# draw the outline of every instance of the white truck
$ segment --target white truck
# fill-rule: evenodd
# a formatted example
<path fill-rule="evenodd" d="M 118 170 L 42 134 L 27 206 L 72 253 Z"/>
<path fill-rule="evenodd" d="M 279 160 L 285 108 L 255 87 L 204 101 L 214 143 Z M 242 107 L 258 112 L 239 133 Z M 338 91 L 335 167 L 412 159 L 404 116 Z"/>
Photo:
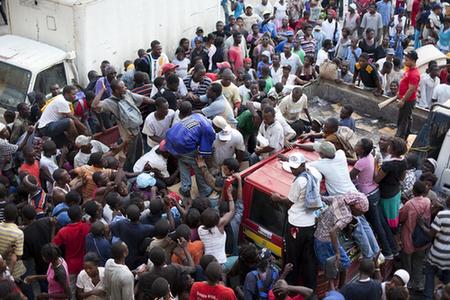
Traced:
<path fill-rule="evenodd" d="M 132 60 L 137 57 L 137 50 L 141 48 L 148 49 L 152 40 L 159 40 L 163 46 L 163 51 L 171 58 L 182 37 L 193 38 L 197 26 L 203 26 L 205 33 L 213 31 L 215 22 L 223 17 L 219 0 L 53 0 L 8 0 L 6 6 L 8 10 L 10 35 L 0 36 L 0 107 L 15 109 L 18 103 L 26 101 L 28 92 L 37 91 L 49 94 L 49 84 L 57 83 L 61 86 L 74 82 L 87 85 L 87 73 L 91 70 L 98 70 L 101 60 L 108 60 L 120 71 L 123 67 L 123 62 L 128 59 Z"/>

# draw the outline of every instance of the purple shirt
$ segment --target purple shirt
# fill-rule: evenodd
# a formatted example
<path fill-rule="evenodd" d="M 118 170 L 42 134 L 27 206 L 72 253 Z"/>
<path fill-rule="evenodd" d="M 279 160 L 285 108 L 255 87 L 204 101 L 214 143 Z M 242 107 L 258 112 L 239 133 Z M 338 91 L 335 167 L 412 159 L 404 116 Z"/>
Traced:
<path fill-rule="evenodd" d="M 100 77 L 97 81 L 95 87 L 95 95 L 98 95 L 100 92 L 102 88 L 102 82 L 104 82 L 106 90 L 104 92 L 100 100 L 103 100 L 112 96 L 112 92 L 109 81 L 105 78 L 107 77 Z"/>
<path fill-rule="evenodd" d="M 371 153 L 368 156 L 361 158 L 355 163 L 354 168 L 359 171 L 356 181 L 356 185 L 358 190 L 363 193 L 367 194 L 375 190 L 378 186 L 374 181 L 374 158 Z"/>

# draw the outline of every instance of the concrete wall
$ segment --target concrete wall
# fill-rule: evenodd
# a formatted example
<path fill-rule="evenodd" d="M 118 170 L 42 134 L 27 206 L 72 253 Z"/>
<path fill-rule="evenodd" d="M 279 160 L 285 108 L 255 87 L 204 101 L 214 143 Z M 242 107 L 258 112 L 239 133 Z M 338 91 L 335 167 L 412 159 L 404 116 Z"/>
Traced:
<path fill-rule="evenodd" d="M 380 110 L 377 104 L 389 98 L 384 96 L 379 97 L 375 97 L 372 93 L 361 89 L 348 86 L 341 84 L 337 84 L 331 81 L 325 80 L 320 80 L 304 88 L 304 93 L 310 98 L 316 96 L 327 101 L 334 103 L 338 103 L 342 105 L 351 105 L 354 109 L 354 110 L 362 115 L 369 115 L 369 117 L 376 119 L 382 119 L 396 124 L 397 121 L 398 111 L 397 105 L 394 103 Z M 413 114 L 413 130 L 419 131 L 424 124 L 428 115 L 427 111 L 422 109 L 416 108 Z"/>

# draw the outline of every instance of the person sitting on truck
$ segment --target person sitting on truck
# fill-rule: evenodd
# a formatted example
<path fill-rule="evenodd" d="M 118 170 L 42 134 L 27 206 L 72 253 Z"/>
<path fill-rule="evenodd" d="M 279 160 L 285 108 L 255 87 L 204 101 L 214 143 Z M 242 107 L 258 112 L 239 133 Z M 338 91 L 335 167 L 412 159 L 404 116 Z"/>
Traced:
<path fill-rule="evenodd" d="M 347 160 L 344 151 L 340 150 L 336 150 L 335 146 L 331 142 L 323 141 L 320 143 L 315 143 L 313 147 L 315 151 L 319 153 L 321 159 L 309 163 L 310 166 L 316 168 L 325 178 L 326 192 L 332 196 L 357 191 L 351 180 L 348 170 Z"/>
<path fill-rule="evenodd" d="M 284 133 L 283 128 L 279 121 L 276 120 L 276 113 L 274 107 L 266 107 L 263 112 L 263 120 L 259 128 L 257 140 L 258 145 L 257 146 L 254 153 L 251 155 L 250 160 L 251 165 L 272 154 L 284 148 Z"/>
<path fill-rule="evenodd" d="M 61 147 L 67 140 L 73 145 L 77 136 L 85 132 L 86 128 L 74 115 L 70 105 L 70 103 L 74 100 L 77 90 L 76 86 L 67 85 L 69 86 L 64 87 L 62 95 L 57 96 L 43 108 L 42 115 L 38 121 L 37 128 L 39 132 L 42 136 L 48 136 L 54 140 L 58 147 Z"/>
<path fill-rule="evenodd" d="M 109 147 L 98 141 L 93 139 L 89 136 L 81 135 L 75 139 L 75 145 L 79 150 L 74 158 L 74 168 L 76 168 L 87 164 L 92 153 L 98 152 L 102 152 L 104 154 L 111 150 Z"/>
<path fill-rule="evenodd" d="M 322 197 L 322 200 L 328 204 L 327 208 L 321 212 L 318 218 L 315 234 L 314 247 L 318 262 L 323 267 L 329 265 L 335 272 L 339 272 L 339 282 L 338 287 L 340 288 L 344 286 L 346 275 L 346 271 L 350 266 L 350 260 L 345 250 L 339 242 L 339 233 L 352 222 L 354 216 L 358 216 L 362 215 L 368 210 L 369 204 L 366 196 L 362 193 L 356 192 L 349 192 L 336 196 L 332 196 Z M 334 286 L 334 277 L 330 282 L 331 286 Z M 336 178 L 339 175 L 335 174 Z"/>
<path fill-rule="evenodd" d="M 116 70 L 113 66 L 109 65 L 105 67 L 105 76 L 103 77 L 98 78 L 95 85 L 95 92 L 96 96 L 100 93 L 103 87 L 104 86 L 105 86 L 105 90 L 101 96 L 101 100 L 105 99 L 110 97 L 112 93 L 111 85 L 110 85 L 112 81 L 113 80 L 117 78 L 117 72 Z"/>
<path fill-rule="evenodd" d="M 302 142 L 313 139 L 318 138 L 323 138 L 327 141 L 333 144 L 336 150 L 343 150 L 347 158 L 352 159 L 356 158 L 353 147 L 350 142 L 355 136 L 355 135 L 351 129 L 344 126 L 339 126 L 339 121 L 335 118 L 328 118 L 324 123 L 322 132 L 317 134 L 311 133 L 300 136 L 300 141 Z M 313 146 L 308 144 L 304 145 L 300 143 L 299 147 L 306 150 L 313 150 Z"/>
<path fill-rule="evenodd" d="M 314 194 L 314 186 L 320 201 L 317 188 L 319 187 L 322 176 L 316 169 L 306 165 L 306 159 L 300 152 L 290 155 L 288 163 L 291 171 L 296 178 L 292 185 L 287 198 L 275 193 L 271 197 L 273 202 L 282 204 L 289 207 L 288 214 L 288 221 L 285 240 L 286 263 L 292 263 L 292 271 L 287 275 L 286 280 L 291 284 L 299 283 L 300 276 L 304 286 L 315 289 L 316 283 L 317 266 L 313 246 L 315 226 L 315 220 L 314 209 L 309 209 L 306 204 L 306 198 Z"/>
<path fill-rule="evenodd" d="M 281 113 L 286 120 L 295 131 L 297 135 L 301 134 L 306 131 L 305 125 L 310 125 L 311 119 L 308 109 L 308 101 L 307 96 L 303 94 L 303 91 L 301 87 L 294 87 L 291 93 L 282 99 L 278 106 Z"/>

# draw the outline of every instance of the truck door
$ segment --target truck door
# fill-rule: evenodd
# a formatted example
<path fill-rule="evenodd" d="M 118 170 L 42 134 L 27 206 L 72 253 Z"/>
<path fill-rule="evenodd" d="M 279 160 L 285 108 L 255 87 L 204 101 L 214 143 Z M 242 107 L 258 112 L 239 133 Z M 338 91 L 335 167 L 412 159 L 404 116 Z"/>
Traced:
<path fill-rule="evenodd" d="M 50 86 L 54 84 L 58 84 L 61 88 L 67 85 L 67 81 L 65 68 L 63 61 L 46 69 L 37 74 L 36 79 L 34 86 L 33 91 L 42 93 L 46 95 L 50 93 Z"/>

